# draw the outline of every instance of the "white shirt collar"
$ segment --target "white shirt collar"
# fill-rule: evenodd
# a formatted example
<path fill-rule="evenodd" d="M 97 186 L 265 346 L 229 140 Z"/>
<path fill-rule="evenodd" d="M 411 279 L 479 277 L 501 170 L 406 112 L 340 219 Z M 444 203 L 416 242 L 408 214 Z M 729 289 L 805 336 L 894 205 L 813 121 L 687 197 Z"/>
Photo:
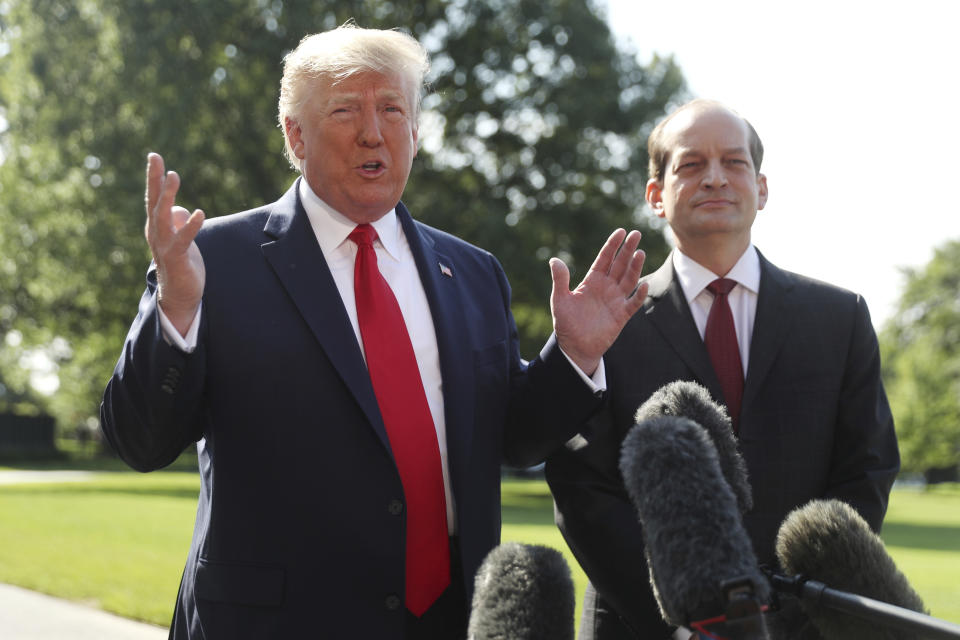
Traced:
<path fill-rule="evenodd" d="M 714 280 L 721 277 L 732 279 L 755 294 L 759 293 L 760 279 L 760 267 L 759 254 L 751 243 L 731 270 L 723 276 L 714 273 L 677 249 L 672 252 L 673 266 L 685 294 L 688 304 L 695 298 Z"/>
<path fill-rule="evenodd" d="M 305 179 L 300 178 L 299 195 L 309 221 L 324 255 L 331 256 L 346 240 L 357 224 L 331 207 L 315 194 Z M 384 249 L 393 260 L 399 260 L 400 252 L 400 225 L 395 209 L 392 209 L 372 224 Z"/>

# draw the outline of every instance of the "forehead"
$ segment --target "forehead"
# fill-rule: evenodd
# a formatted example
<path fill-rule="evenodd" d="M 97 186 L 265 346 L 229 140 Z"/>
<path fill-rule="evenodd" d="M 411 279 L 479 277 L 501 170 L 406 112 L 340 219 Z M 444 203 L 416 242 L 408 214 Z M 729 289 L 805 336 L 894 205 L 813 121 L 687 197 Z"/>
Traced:
<path fill-rule="evenodd" d="M 665 148 L 672 154 L 687 152 L 702 153 L 737 150 L 749 151 L 749 136 L 746 124 L 740 117 L 724 109 L 711 107 L 706 109 L 700 108 L 692 108 L 677 114 L 667 125 L 664 135 Z"/>
<path fill-rule="evenodd" d="M 333 79 L 326 77 L 321 77 L 316 80 L 313 91 L 313 98 L 326 102 L 332 100 L 350 100 L 373 96 L 379 99 L 403 99 L 412 104 L 414 90 L 409 79 L 398 73 L 382 73 L 375 71 L 361 71 L 339 79 Z"/>

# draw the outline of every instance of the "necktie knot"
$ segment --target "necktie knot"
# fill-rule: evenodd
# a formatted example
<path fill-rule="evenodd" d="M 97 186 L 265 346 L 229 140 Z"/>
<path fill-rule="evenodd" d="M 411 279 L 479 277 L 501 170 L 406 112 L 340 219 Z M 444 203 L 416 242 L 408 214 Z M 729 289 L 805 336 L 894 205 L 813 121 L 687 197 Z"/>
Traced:
<path fill-rule="evenodd" d="M 372 246 L 373 242 L 377 237 L 377 231 L 369 224 L 365 223 L 356 226 L 353 231 L 349 234 L 348 238 L 354 242 L 358 246 Z"/>
<path fill-rule="evenodd" d="M 726 296 L 738 283 L 734 280 L 726 278 L 719 278 L 707 285 L 707 289 L 715 296 Z"/>

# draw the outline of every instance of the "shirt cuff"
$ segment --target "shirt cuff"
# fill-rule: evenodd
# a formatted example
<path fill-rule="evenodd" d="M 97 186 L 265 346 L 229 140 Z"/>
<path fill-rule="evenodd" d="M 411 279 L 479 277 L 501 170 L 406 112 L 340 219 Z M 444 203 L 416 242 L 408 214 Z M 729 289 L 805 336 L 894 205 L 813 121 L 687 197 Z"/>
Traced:
<path fill-rule="evenodd" d="M 541 359 L 545 359 L 548 351 L 556 346 L 585 383 L 594 395 L 599 395 L 606 391 L 607 386 L 605 374 L 605 367 L 603 358 L 602 357 L 597 368 L 592 376 L 588 376 L 563 350 L 556 341 L 556 335 L 552 333 L 547 342 L 541 351 Z"/>
<path fill-rule="evenodd" d="M 191 353 L 196 349 L 202 306 L 202 302 L 198 307 L 197 311 L 185 336 L 181 336 L 179 332 L 165 314 L 158 302 L 157 307 L 163 337 L 167 343 L 186 353 Z"/>

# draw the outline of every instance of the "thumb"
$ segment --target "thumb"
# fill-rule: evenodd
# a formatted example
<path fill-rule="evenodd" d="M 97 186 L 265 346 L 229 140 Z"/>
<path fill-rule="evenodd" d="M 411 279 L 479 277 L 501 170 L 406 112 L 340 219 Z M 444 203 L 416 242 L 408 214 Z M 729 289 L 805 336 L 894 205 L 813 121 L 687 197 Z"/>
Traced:
<path fill-rule="evenodd" d="M 552 288 L 551 299 L 557 299 L 557 296 L 569 293 L 570 274 L 568 268 L 564 262 L 558 258 L 555 257 L 550 259 L 549 264 L 551 272 L 553 286 Z"/>

